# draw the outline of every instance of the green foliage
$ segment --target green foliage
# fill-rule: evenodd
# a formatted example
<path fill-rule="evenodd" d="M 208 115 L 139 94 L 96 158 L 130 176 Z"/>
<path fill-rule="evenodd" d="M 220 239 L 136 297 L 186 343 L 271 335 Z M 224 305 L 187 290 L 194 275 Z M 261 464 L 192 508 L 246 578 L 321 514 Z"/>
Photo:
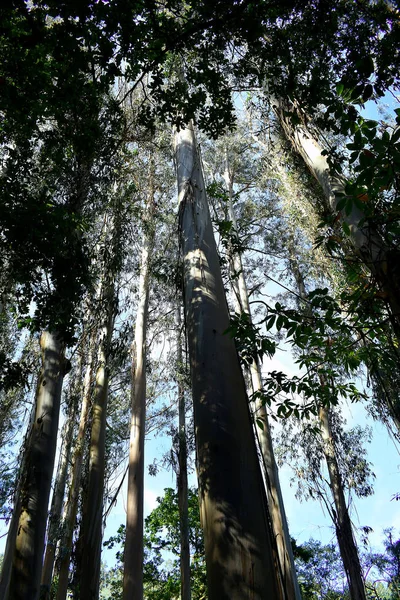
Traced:
<path fill-rule="evenodd" d="M 320 424 L 317 418 L 306 422 L 291 418 L 284 422 L 282 430 L 277 439 L 276 456 L 279 465 L 287 464 L 293 472 L 292 483 L 297 486 L 296 495 L 301 500 L 314 499 L 322 501 L 333 522 L 336 523 L 336 514 L 333 503 L 331 489 L 327 482 L 329 478 L 326 472 L 326 461 L 323 442 L 321 438 Z M 373 494 L 373 481 L 375 477 L 370 464 L 367 459 L 366 445 L 371 439 L 371 429 L 358 426 L 346 430 L 346 423 L 337 409 L 329 409 L 329 422 L 334 446 L 335 458 L 338 466 L 341 486 L 350 493 L 358 497 L 366 497 Z"/>
<path fill-rule="evenodd" d="M 318 541 L 311 539 L 299 546 L 293 539 L 292 544 L 299 583 L 303 600 L 346 600 L 350 598 L 346 582 L 346 578 L 338 550 L 334 544 L 323 545 Z M 391 530 L 385 531 L 384 552 L 366 552 L 361 556 L 364 570 L 366 593 L 367 600 L 396 600 L 400 599 L 399 574 L 399 540 L 395 541 Z"/>
<path fill-rule="evenodd" d="M 292 541 L 296 568 L 300 588 L 303 600 L 344 600 L 349 598 L 346 577 L 342 564 L 339 552 L 334 544 L 324 545 L 315 540 L 311 539 L 302 545 L 298 545 Z"/>
<path fill-rule="evenodd" d="M 398 600 L 400 597 L 400 539 L 396 539 L 393 535 L 393 529 L 384 530 L 385 537 L 384 541 L 385 553 L 370 553 L 367 557 L 367 563 L 369 570 L 376 570 L 378 575 L 376 584 L 372 579 L 367 587 L 371 588 L 372 593 L 380 579 L 387 583 L 386 595 L 382 596 L 385 600 Z M 371 592 L 371 598 L 375 597 Z"/>
<path fill-rule="evenodd" d="M 273 306 L 263 303 L 267 310 L 265 316 L 256 327 L 245 313 L 232 317 L 230 327 L 227 332 L 235 338 L 240 356 L 244 364 L 250 365 L 253 360 L 261 360 L 274 355 L 277 346 L 270 333 L 274 331 L 281 335 L 285 332 L 286 341 L 290 343 L 296 354 L 295 362 L 302 368 L 306 370 L 304 375 L 288 377 L 282 372 L 274 371 L 268 373 L 262 391 L 256 392 L 256 396 L 269 406 L 277 402 L 277 417 L 288 417 L 293 413 L 297 416 L 309 418 L 311 414 L 316 414 L 316 401 L 328 406 L 337 404 L 340 398 L 347 398 L 354 402 L 365 397 L 352 382 L 343 382 L 343 373 L 350 375 L 357 372 L 364 357 L 363 349 L 354 344 L 354 330 L 352 325 L 343 320 L 342 311 L 335 299 L 330 295 L 327 288 L 323 289 L 318 288 L 310 292 L 305 301 L 310 311 L 310 316 L 305 315 L 304 310 L 287 308 L 278 302 Z M 287 396 L 300 395 L 305 401 L 302 405 Z M 276 402 L 282 393 L 286 395 L 286 400 Z M 265 326 L 266 334 L 262 333 L 261 325 Z"/>
<path fill-rule="evenodd" d="M 180 569 L 179 565 L 180 545 L 178 495 L 172 488 L 165 488 L 164 496 L 157 499 L 158 505 L 145 520 L 144 548 L 145 552 L 144 565 L 144 581 L 145 597 L 149 600 L 169 600 L 174 597 L 179 597 L 180 591 Z M 189 534 L 191 565 L 191 587 L 193 600 L 200 600 L 205 598 L 206 590 L 206 579 L 203 538 L 200 521 L 197 490 L 189 489 L 188 495 L 189 521 Z M 122 578 L 121 565 L 107 576 L 107 582 L 113 599 L 118 600 L 122 597 Z M 121 525 L 116 535 L 103 543 L 108 548 L 112 548 L 117 544 L 123 547 L 125 536 L 125 526 Z M 123 551 L 119 550 L 116 555 L 118 561 L 123 561 Z"/>

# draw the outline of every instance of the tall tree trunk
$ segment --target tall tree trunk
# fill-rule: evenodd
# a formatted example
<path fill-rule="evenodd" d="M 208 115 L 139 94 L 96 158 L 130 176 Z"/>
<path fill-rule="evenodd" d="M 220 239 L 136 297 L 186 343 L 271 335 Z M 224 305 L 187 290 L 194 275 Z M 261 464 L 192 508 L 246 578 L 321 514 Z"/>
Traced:
<path fill-rule="evenodd" d="M 111 280 L 104 287 L 105 292 L 104 296 L 105 308 L 104 323 L 102 328 L 97 365 L 96 378 L 93 399 L 93 406 L 89 458 L 88 488 L 82 515 L 82 562 L 79 587 L 80 600 L 97 600 L 99 596 L 102 531 L 103 491 L 104 485 L 106 421 L 109 373 L 108 366 L 109 352 L 113 329 L 115 310 L 115 296 L 113 275 L 107 275 Z"/>
<path fill-rule="evenodd" d="M 330 484 L 335 506 L 335 526 L 338 543 L 349 587 L 351 600 L 366 600 L 365 588 L 362 573 L 357 547 L 354 539 L 352 526 L 344 494 L 341 476 L 336 457 L 335 445 L 330 426 L 329 409 L 322 406 L 319 409 L 319 415 L 323 445 L 323 450 L 328 469 Z"/>
<path fill-rule="evenodd" d="M 146 408 L 146 339 L 149 297 L 150 268 L 151 250 L 154 239 L 154 226 L 152 222 L 154 207 L 154 160 L 152 155 L 150 159 L 149 184 L 149 192 L 147 202 L 147 231 L 144 236 L 141 260 L 139 287 L 139 296 L 135 328 L 135 338 L 132 350 L 132 370 L 131 391 L 132 413 L 131 417 L 128 480 L 126 535 L 124 554 L 124 569 L 123 600 L 143 600 L 143 528 L 144 506 L 144 451 Z"/>
<path fill-rule="evenodd" d="M 180 308 L 178 307 L 176 312 L 177 340 L 177 365 L 178 387 L 178 413 L 179 417 L 178 432 L 178 475 L 177 479 L 180 537 L 180 563 L 181 585 L 181 600 L 191 600 L 190 565 L 189 521 L 188 512 L 188 485 L 187 462 L 186 418 L 185 393 L 183 379 L 184 374 L 183 365 L 181 325 L 181 317 Z"/>
<path fill-rule="evenodd" d="M 322 448 L 328 470 L 330 485 L 335 509 L 332 513 L 340 552 L 348 583 L 351 600 L 366 600 L 365 588 L 362 576 L 362 571 L 357 548 L 353 534 L 353 530 L 345 498 L 343 484 L 337 459 L 335 443 L 330 424 L 330 408 L 319 404 L 318 408 L 322 440 Z M 294 256 L 291 257 L 291 268 L 297 284 L 299 296 L 304 302 L 307 298 L 303 275 Z M 305 311 L 309 317 L 313 317 L 310 308 L 306 305 Z M 320 380 L 322 385 L 328 385 L 321 373 Z M 294 255 L 294 248 L 292 243 L 290 250 Z"/>
<path fill-rule="evenodd" d="M 3 596 L 4 600 L 37 600 L 39 593 L 49 497 L 55 456 L 64 366 L 64 347 L 56 332 L 44 331 L 40 339 L 42 358 L 42 367 L 38 382 L 35 401 L 35 416 L 27 443 L 19 496 L 14 509 L 13 520 L 10 527 L 11 542 L 6 551 L 5 564 L 9 563 L 7 556 L 10 552 L 12 565 L 9 575 L 5 573 L 2 579 Z"/>
<path fill-rule="evenodd" d="M 292 548 L 279 479 L 278 468 L 275 460 L 267 410 L 259 397 L 255 402 L 255 416 L 261 419 L 263 424 L 262 429 L 255 423 L 255 429 L 259 444 L 267 491 L 268 505 L 278 552 L 284 596 L 287 600 L 301 600 L 301 596 L 296 573 Z M 245 312 L 252 321 L 247 286 L 240 252 L 230 250 L 230 266 L 232 274 L 232 280 L 236 282 L 236 291 L 238 304 L 241 312 Z M 225 154 L 225 169 L 223 175 L 228 192 L 227 210 L 229 219 L 232 223 L 232 231 L 236 237 L 238 233 L 237 223 L 233 205 L 233 188 L 234 178 L 229 166 L 228 154 L 226 149 Z M 254 360 L 250 366 L 250 375 L 253 392 L 263 391 L 262 381 L 261 368 L 258 361 Z"/>
<path fill-rule="evenodd" d="M 77 403 L 75 398 L 77 385 L 76 380 L 71 388 L 73 391 L 70 395 L 72 408 L 63 428 L 62 443 L 54 488 L 49 518 L 45 556 L 42 571 L 40 596 L 41 600 L 48 600 L 50 597 L 50 591 L 57 543 L 59 539 L 61 516 L 70 459 L 77 408 Z M 79 381 L 81 374 L 81 368 L 78 366 L 74 379 Z"/>
<path fill-rule="evenodd" d="M 89 342 L 88 357 L 83 387 L 82 401 L 79 425 L 72 464 L 71 473 L 71 478 L 65 512 L 65 516 L 63 526 L 64 532 L 60 544 L 60 551 L 58 573 L 57 600 L 65 600 L 67 592 L 69 576 L 69 568 L 72 548 L 73 536 L 78 508 L 79 492 L 81 483 L 84 448 L 84 444 L 88 420 L 91 396 L 91 386 L 93 374 L 94 350 L 96 331 L 94 331 Z"/>
<path fill-rule="evenodd" d="M 365 215 L 361 209 L 353 203 L 350 213 L 342 211 L 342 218 L 348 225 L 352 242 L 357 254 L 375 279 L 378 285 L 386 295 L 390 308 L 390 316 L 396 336 L 400 339 L 400 281 L 398 267 L 400 257 L 399 252 L 389 249 L 379 234 L 365 220 Z M 320 184 L 332 211 L 337 212 L 337 204 L 345 195 L 345 179 L 332 171 L 329 166 L 326 157 L 322 155 L 322 150 L 317 141 L 305 124 L 293 126 L 289 116 L 295 109 L 292 104 L 273 99 L 272 102 L 284 132 L 294 149 L 303 159 L 307 167 Z"/>
<path fill-rule="evenodd" d="M 184 262 L 184 291 L 186 322 L 190 357 L 196 439 L 201 518 L 204 531 L 209 600 L 282 599 L 273 549 L 267 504 L 256 449 L 244 381 L 233 339 L 224 333 L 229 326 L 229 316 L 196 144 L 192 123 L 187 128 L 176 133 L 175 144 L 178 183 L 181 244 Z"/>
<path fill-rule="evenodd" d="M 22 455 L 22 463 L 19 469 L 19 471 L 16 488 L 14 495 L 14 507 L 8 531 L 6 544 L 2 564 L 2 569 L 0 583 L 0 598 L 6 598 L 7 596 L 9 583 L 11 575 L 13 556 L 13 550 L 15 546 L 19 523 L 20 505 L 20 494 L 22 483 L 22 478 L 25 471 L 24 465 L 27 456 L 26 449 L 28 446 L 30 439 L 30 434 L 35 418 L 36 406 L 33 406 L 30 417 L 26 435 L 23 442 L 21 451 Z"/>

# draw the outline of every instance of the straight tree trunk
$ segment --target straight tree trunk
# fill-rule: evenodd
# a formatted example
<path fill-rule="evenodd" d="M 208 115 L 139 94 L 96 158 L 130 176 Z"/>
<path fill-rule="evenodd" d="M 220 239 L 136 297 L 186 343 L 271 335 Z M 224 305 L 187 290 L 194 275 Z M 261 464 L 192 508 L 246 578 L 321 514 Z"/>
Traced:
<path fill-rule="evenodd" d="M 277 465 L 275 461 L 267 410 L 259 397 L 255 403 L 255 416 L 261 419 L 263 424 L 263 430 L 255 423 L 255 429 L 261 453 L 262 463 L 266 485 L 269 511 L 277 547 L 284 597 L 288 600 L 302 600 L 297 580 L 291 543 L 281 490 Z M 230 266 L 232 274 L 232 279 L 236 285 L 237 302 L 241 312 L 246 313 L 251 321 L 251 314 L 247 286 L 241 256 L 239 252 L 232 250 L 230 258 Z M 225 154 L 225 168 L 223 176 L 228 193 L 227 211 L 234 235 L 238 235 L 237 223 L 233 205 L 233 189 L 234 177 L 229 166 L 228 153 L 226 149 Z M 249 367 L 253 394 L 263 389 L 260 364 L 255 359 Z"/>
<path fill-rule="evenodd" d="M 22 482 L 21 480 L 25 471 L 24 466 L 27 455 L 26 451 L 30 438 L 30 432 L 34 422 L 35 417 L 36 407 L 34 406 L 31 412 L 27 432 L 22 447 L 22 451 L 23 461 L 20 467 L 19 472 L 16 489 L 14 496 L 14 507 L 8 531 L 6 545 L 2 563 L 2 569 L 0 583 L 0 598 L 6 598 L 11 574 L 13 555 L 18 529 L 18 518 L 20 511 L 20 494 Z"/>
<path fill-rule="evenodd" d="M 275 460 L 267 410 L 261 399 L 257 398 L 255 402 L 255 417 L 261 419 L 263 424 L 262 430 L 255 422 L 255 429 L 261 453 L 262 465 L 266 486 L 269 511 L 278 552 L 283 590 L 283 596 L 288 600 L 301 600 L 301 596 L 296 573 L 292 548 L 279 479 L 278 468 Z M 232 274 L 232 280 L 236 285 L 237 301 L 241 312 L 246 313 L 251 322 L 252 319 L 246 281 L 240 252 L 230 250 L 230 267 Z M 238 234 L 237 223 L 233 205 L 233 190 L 234 176 L 230 169 L 227 149 L 225 151 L 225 168 L 223 176 L 228 193 L 227 211 L 229 219 L 232 223 L 232 231 L 236 237 Z M 254 360 L 250 366 L 250 375 L 253 394 L 263 390 L 262 381 L 261 368 L 258 361 Z"/>
<path fill-rule="evenodd" d="M 354 539 L 353 530 L 344 494 L 342 481 L 336 457 L 335 445 L 330 426 L 329 409 L 322 406 L 319 409 L 319 415 L 323 445 L 323 450 L 328 469 L 330 485 L 334 501 L 335 509 L 336 513 L 335 518 L 335 526 L 338 543 L 349 587 L 351 600 L 366 600 L 365 588 L 362 573 L 357 547 Z"/>
<path fill-rule="evenodd" d="M 335 509 L 332 515 L 336 531 L 339 548 L 349 587 L 351 600 L 366 600 L 365 589 L 359 557 L 352 526 L 344 493 L 344 489 L 336 454 L 335 442 L 332 434 L 330 422 L 330 408 L 319 404 L 318 408 L 322 440 L 322 448 L 328 470 L 330 486 Z M 297 284 L 299 297 L 306 301 L 306 292 L 303 275 L 300 270 L 294 256 L 291 261 L 291 268 Z M 304 310 L 310 318 L 312 313 L 308 307 Z M 321 384 L 326 385 L 323 375 L 320 375 Z M 293 244 L 290 252 L 294 253 Z"/>
<path fill-rule="evenodd" d="M 154 206 L 154 161 L 151 155 L 150 160 L 149 185 L 149 192 L 147 204 L 147 232 L 144 237 L 141 261 L 139 287 L 139 296 L 135 328 L 135 338 L 132 350 L 132 367 L 131 394 L 132 412 L 131 417 L 128 480 L 126 535 L 124 554 L 124 567 L 123 600 L 143 600 L 143 529 L 144 507 L 144 452 L 146 409 L 146 338 L 148 314 L 151 250 L 154 239 L 154 227 L 152 221 Z"/>
<path fill-rule="evenodd" d="M 104 483 L 106 422 L 109 372 L 108 367 L 109 352 L 113 329 L 115 309 L 115 297 L 113 276 L 111 274 L 109 283 L 104 286 L 105 292 L 104 296 L 105 308 L 104 324 L 101 332 L 94 393 L 89 458 L 88 487 L 82 515 L 82 561 L 79 588 L 80 600 L 97 600 L 99 596 L 102 530 L 103 494 Z"/>
<path fill-rule="evenodd" d="M 188 484 L 187 461 L 187 451 L 185 405 L 185 394 L 183 380 L 183 359 L 182 352 L 181 317 L 180 308 L 178 307 L 176 312 L 177 340 L 177 363 L 178 385 L 178 412 L 179 418 L 178 441 L 178 474 L 177 478 L 180 538 L 180 563 L 181 585 L 181 600 L 191 600 L 190 561 L 189 527 L 188 506 Z"/>
<path fill-rule="evenodd" d="M 63 525 L 64 533 L 60 542 L 59 564 L 58 573 L 57 600 L 65 600 L 67 592 L 69 577 L 69 568 L 72 549 L 73 536 L 78 508 L 79 493 L 81 484 L 85 437 L 88 421 L 91 396 L 91 386 L 93 375 L 94 360 L 93 359 L 96 330 L 92 335 L 89 344 L 87 366 L 84 380 L 80 418 L 71 471 L 71 478 L 65 512 L 65 516 Z"/>
<path fill-rule="evenodd" d="M 343 211 L 341 217 L 349 227 L 351 240 L 358 256 L 373 276 L 381 290 L 385 293 L 390 307 L 390 315 L 393 327 L 397 337 L 400 338 L 400 281 L 398 275 L 399 252 L 388 249 L 384 241 L 374 229 L 364 222 L 365 216 L 362 210 L 353 203 L 350 215 Z M 326 157 L 322 155 L 322 150 L 317 141 L 305 124 L 293 126 L 287 113 L 294 112 L 294 107 L 279 100 L 271 100 L 284 132 L 294 149 L 303 159 L 307 167 L 320 184 L 331 209 L 336 214 L 338 203 L 345 195 L 345 179 L 332 171 L 328 164 Z"/>
<path fill-rule="evenodd" d="M 57 543 L 59 539 L 60 526 L 61 516 L 70 459 L 77 408 L 77 403 L 73 397 L 71 398 L 72 410 L 68 416 L 63 428 L 62 443 L 55 482 L 49 518 L 45 556 L 42 571 L 40 596 L 41 600 L 48 600 L 50 597 L 50 590 L 56 551 Z M 75 378 L 79 380 L 82 371 L 78 367 Z M 72 388 L 77 388 L 76 381 Z M 72 394 L 76 393 L 76 389 L 74 389 Z"/>
<path fill-rule="evenodd" d="M 175 134 L 175 145 L 179 198 L 180 237 L 184 263 L 184 298 L 192 382 L 201 518 L 204 531 L 209 600 L 278 599 L 282 597 L 274 552 L 266 498 L 258 460 L 245 386 L 234 342 L 225 332 L 229 326 L 229 316 L 196 143 L 192 123 L 187 128 Z"/>
<path fill-rule="evenodd" d="M 28 439 L 19 495 L 15 508 L 9 534 L 11 542 L 6 551 L 5 564 L 8 563 L 8 553 L 12 555 L 10 572 L 2 577 L 3 600 L 36 600 L 39 595 L 50 489 L 54 465 L 64 367 L 64 347 L 56 332 L 44 331 L 41 336 L 40 343 L 42 358 L 42 367 L 38 382 L 35 401 L 35 416 Z"/>

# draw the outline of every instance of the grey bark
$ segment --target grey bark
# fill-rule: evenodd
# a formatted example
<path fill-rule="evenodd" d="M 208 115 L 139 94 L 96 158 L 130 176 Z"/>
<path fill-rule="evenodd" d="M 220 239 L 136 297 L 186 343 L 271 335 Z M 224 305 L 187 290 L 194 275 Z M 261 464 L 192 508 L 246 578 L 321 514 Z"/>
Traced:
<path fill-rule="evenodd" d="M 80 600 L 97 600 L 99 595 L 102 532 L 103 492 L 104 486 L 106 422 L 109 374 L 108 369 L 109 351 L 113 331 L 115 311 L 115 296 L 113 278 L 111 274 L 111 280 L 105 286 L 104 300 L 106 307 L 100 342 L 94 393 L 89 458 L 88 488 L 82 515 L 82 559 L 79 587 Z"/>
<path fill-rule="evenodd" d="M 77 402 L 72 399 L 72 410 L 63 426 L 62 443 L 50 511 L 49 516 L 46 549 L 42 572 L 40 596 L 41 600 L 48 600 L 50 597 L 50 590 L 56 551 L 57 544 L 60 536 L 60 528 L 61 516 L 71 452 L 72 443 L 75 424 Z M 78 380 L 81 373 L 79 368 L 76 377 Z"/>
<path fill-rule="evenodd" d="M 29 436 L 25 454 L 26 458 L 24 463 L 19 496 L 14 511 L 13 522 L 10 528 L 11 544 L 7 550 L 12 556 L 12 564 L 8 579 L 7 574 L 2 582 L 5 600 L 36 600 L 39 594 L 49 498 L 55 455 L 64 367 L 64 347 L 56 332 L 44 331 L 41 336 L 40 343 L 42 358 L 42 367 L 38 382 L 35 401 L 35 416 Z"/>
<path fill-rule="evenodd" d="M 201 521 L 204 532 L 209 600 L 277 599 L 282 597 L 277 572 L 277 557 L 274 553 L 266 499 L 256 449 L 244 381 L 233 339 L 224 333 L 229 326 L 229 316 L 196 143 L 192 124 L 175 134 L 175 148 L 179 197 L 179 215 L 181 244 L 184 264 L 184 299 L 193 395 Z"/>
<path fill-rule="evenodd" d="M 150 157 L 149 192 L 147 202 L 147 232 L 144 237 L 141 261 L 141 268 L 139 286 L 139 297 L 135 328 L 135 338 L 132 350 L 132 369 L 131 392 L 132 413 L 131 417 L 128 481 L 126 535 L 124 554 L 124 571 L 123 600 L 142 600 L 143 596 L 143 522 L 144 500 L 144 451 L 146 408 L 146 341 L 149 295 L 151 251 L 154 239 L 154 226 L 152 219 L 154 208 L 154 158 Z"/>
<path fill-rule="evenodd" d="M 185 407 L 185 394 L 183 380 L 183 363 L 181 326 L 181 317 L 180 308 L 178 307 L 176 312 L 177 340 L 177 362 L 178 396 L 178 414 L 179 418 L 178 429 L 178 469 L 177 480 L 179 519 L 180 533 L 180 563 L 181 585 L 181 600 L 191 600 L 190 565 L 189 521 L 188 512 L 188 484 L 187 461 L 187 447 Z"/>
<path fill-rule="evenodd" d="M 83 386 L 81 410 L 78 431 L 76 439 L 71 471 L 71 477 L 65 511 L 65 515 L 63 525 L 64 532 L 60 542 L 60 550 L 58 571 L 57 600 L 65 600 L 67 592 L 69 576 L 69 568 L 72 549 L 73 536 L 78 508 L 79 492 L 81 483 L 84 448 L 84 443 L 88 420 L 91 397 L 91 386 L 93 375 L 94 359 L 93 355 L 96 331 L 94 331 L 89 342 L 87 366 Z"/>

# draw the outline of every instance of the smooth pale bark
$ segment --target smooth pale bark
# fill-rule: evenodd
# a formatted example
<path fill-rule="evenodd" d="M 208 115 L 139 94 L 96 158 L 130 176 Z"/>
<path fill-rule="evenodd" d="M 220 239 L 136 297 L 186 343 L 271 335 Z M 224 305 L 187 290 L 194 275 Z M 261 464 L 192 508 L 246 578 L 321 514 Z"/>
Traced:
<path fill-rule="evenodd" d="M 124 567 L 123 600 L 143 600 L 143 545 L 144 491 L 144 453 L 146 406 L 146 341 L 149 295 L 151 249 L 154 241 L 154 231 L 152 221 L 154 205 L 154 165 L 152 157 L 150 163 L 149 190 L 147 213 L 148 228 L 144 237 L 142 253 L 139 286 L 139 296 L 135 327 L 135 338 L 132 350 L 132 364 L 131 395 L 132 411 L 131 416 L 129 458 L 127 507 L 126 536 L 124 552 Z"/>
<path fill-rule="evenodd" d="M 15 494 L 15 500 L 14 507 L 7 535 L 6 545 L 2 563 L 2 569 L 0 583 L 0 598 L 6 598 L 11 574 L 14 548 L 18 530 L 20 509 L 20 494 L 22 482 L 21 479 L 25 471 L 24 467 L 25 461 L 27 455 L 26 450 L 30 439 L 29 435 L 35 418 L 36 407 L 34 406 L 31 412 L 31 416 L 29 422 L 27 435 L 23 443 L 23 452 L 22 450 L 23 461 L 20 467 L 19 475 L 17 483 L 17 488 Z"/>
<path fill-rule="evenodd" d="M 178 390 L 178 416 L 179 420 L 178 427 L 178 472 L 177 481 L 180 536 L 180 563 L 181 585 L 181 600 L 191 600 L 190 565 L 189 521 L 188 512 L 188 484 L 187 461 L 187 454 L 185 404 L 185 395 L 183 381 L 183 366 L 181 324 L 181 317 L 180 308 L 178 307 L 176 312 L 177 340 L 177 358 Z"/>
<path fill-rule="evenodd" d="M 229 327 L 229 316 L 201 169 L 192 124 L 175 134 L 175 145 L 179 198 L 180 235 L 184 266 L 184 298 L 192 384 L 201 518 L 204 534 L 209 600 L 278 599 L 282 597 L 278 576 L 277 557 L 274 552 L 266 498 L 255 443 L 245 386 L 234 342 L 230 336 L 224 333 Z"/>
<path fill-rule="evenodd" d="M 86 497 L 82 514 L 82 542 L 81 569 L 79 585 L 79 600 L 97 600 L 99 596 L 102 531 L 103 496 L 104 482 L 106 422 L 109 374 L 108 369 L 109 348 L 112 336 L 114 321 L 114 286 L 111 281 L 106 288 L 104 299 L 106 303 L 105 321 L 102 328 L 97 365 L 95 386 L 93 398 L 93 406 L 89 458 L 88 484 Z"/>
<path fill-rule="evenodd" d="M 298 584 L 289 532 L 283 501 L 279 479 L 278 468 L 275 460 L 267 410 L 261 399 L 257 398 L 255 402 L 255 417 L 261 419 L 263 426 L 262 430 L 255 422 L 255 429 L 261 453 L 262 463 L 267 492 L 268 506 L 278 553 L 284 597 L 288 600 L 302 600 Z M 247 286 L 241 256 L 239 252 L 232 250 L 230 254 L 230 266 L 232 278 L 236 285 L 237 302 L 241 312 L 247 313 L 251 322 L 251 313 Z M 232 232 L 238 236 L 237 223 L 233 205 L 233 185 L 234 177 L 229 167 L 228 154 L 225 150 L 225 168 L 223 176 L 228 193 L 227 211 L 229 219 L 232 223 Z M 258 361 L 254 360 L 250 366 L 250 372 L 252 391 L 257 392 L 262 391 L 263 387 L 262 383 L 261 368 Z"/>
<path fill-rule="evenodd" d="M 335 510 L 330 513 L 335 526 L 339 548 L 349 587 L 351 600 L 366 600 L 365 589 L 360 561 L 345 497 L 343 485 L 336 454 L 335 444 L 330 425 L 330 408 L 319 404 L 318 411 L 323 445 L 322 447 L 329 474 L 329 481 Z M 294 252 L 293 244 L 291 242 L 291 268 L 297 284 L 299 297 L 305 301 L 307 296 L 303 276 L 298 266 Z M 305 312 L 311 321 L 312 313 L 306 304 Z M 327 385 L 321 373 L 320 380 L 322 385 Z"/>
<path fill-rule="evenodd" d="M 69 576 L 69 568 L 72 549 L 73 536 L 78 508 L 79 493 L 81 484 L 85 436 L 87 427 L 91 396 L 91 384 L 93 376 L 93 359 L 95 336 L 95 332 L 91 338 L 89 345 L 88 358 L 84 381 L 79 425 L 76 439 L 71 471 L 71 477 L 65 511 L 63 526 L 64 533 L 60 542 L 60 553 L 58 571 L 57 600 L 63 600 L 66 598 Z"/>
<path fill-rule="evenodd" d="M 35 416 L 27 443 L 19 496 L 14 512 L 14 521 L 11 525 L 10 532 L 12 543 L 5 551 L 12 554 L 12 565 L 9 577 L 5 574 L 2 583 L 4 594 L 2 598 L 6 600 L 36 600 L 39 595 L 49 497 L 55 457 L 62 384 L 64 373 L 64 346 L 55 332 L 43 331 L 40 340 L 42 367 L 38 382 L 35 401 Z"/>
<path fill-rule="evenodd" d="M 350 231 L 350 237 L 357 254 L 373 276 L 386 297 L 390 307 L 390 314 L 392 323 L 397 336 L 400 337 L 400 281 L 398 275 L 398 263 L 400 259 L 400 252 L 386 247 L 384 241 L 374 229 L 366 223 L 359 225 L 365 217 L 364 212 L 353 203 L 350 215 L 342 209 L 341 216 L 348 226 Z M 271 100 L 282 127 L 283 131 L 295 150 L 303 159 L 307 167 L 320 184 L 331 209 L 336 213 L 338 203 L 345 195 L 345 179 L 334 173 L 329 167 L 326 157 L 322 155 L 322 150 L 317 141 L 305 124 L 293 126 L 287 113 L 292 111 L 293 107 L 277 100 Z"/>
<path fill-rule="evenodd" d="M 46 548 L 42 572 L 40 596 L 41 600 L 48 600 L 50 597 L 50 590 L 57 544 L 59 539 L 61 516 L 66 484 L 71 455 L 71 451 L 76 414 L 76 402 L 74 402 L 73 409 L 63 427 L 62 443 L 53 494 L 49 518 Z M 80 376 L 80 368 L 77 375 Z"/>

